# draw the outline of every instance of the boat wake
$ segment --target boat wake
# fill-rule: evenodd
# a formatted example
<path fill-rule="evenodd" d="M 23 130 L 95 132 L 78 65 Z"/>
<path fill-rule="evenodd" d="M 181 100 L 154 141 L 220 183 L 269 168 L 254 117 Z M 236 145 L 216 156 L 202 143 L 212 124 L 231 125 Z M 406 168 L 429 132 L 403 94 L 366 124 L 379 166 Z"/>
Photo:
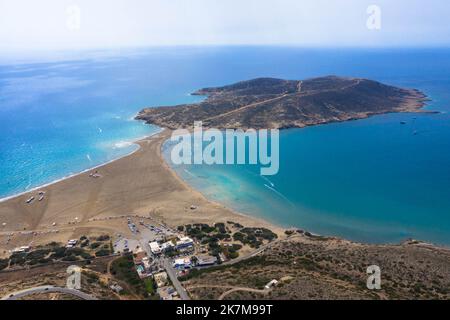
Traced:
<path fill-rule="evenodd" d="M 284 195 L 282 193 L 278 191 L 274 188 L 268 185 L 269 184 L 264 184 L 265 187 L 270 190 L 276 194 L 288 203 L 293 207 L 295 207 L 294 203 L 293 203 Z"/>

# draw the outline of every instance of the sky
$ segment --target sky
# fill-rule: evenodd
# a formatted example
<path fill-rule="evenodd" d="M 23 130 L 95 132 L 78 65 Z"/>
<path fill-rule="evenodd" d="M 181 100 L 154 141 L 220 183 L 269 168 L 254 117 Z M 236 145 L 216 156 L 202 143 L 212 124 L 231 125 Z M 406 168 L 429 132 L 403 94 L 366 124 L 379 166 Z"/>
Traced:
<path fill-rule="evenodd" d="M 450 46 L 450 1 L 446 0 L 38 0 L 0 0 L 0 50 L 6 51 L 49 50 L 186 45 L 276 45 L 330 47 L 350 46 L 355 47 Z"/>

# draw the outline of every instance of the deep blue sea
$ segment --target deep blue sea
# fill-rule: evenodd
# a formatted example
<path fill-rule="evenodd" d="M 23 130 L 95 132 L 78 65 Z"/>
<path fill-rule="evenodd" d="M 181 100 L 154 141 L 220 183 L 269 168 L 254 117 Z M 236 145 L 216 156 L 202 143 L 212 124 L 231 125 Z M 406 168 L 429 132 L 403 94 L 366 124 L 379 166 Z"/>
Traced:
<path fill-rule="evenodd" d="M 450 244 L 450 112 L 450 49 L 316 49 L 261 47 L 231 47 L 143 49 L 111 54 L 83 54 L 83 58 L 59 59 L 55 62 L 35 63 L 3 61 L 0 65 L 0 197 L 9 196 L 89 168 L 132 152 L 137 147 L 129 142 L 159 130 L 131 119 L 143 107 L 192 102 L 200 99 L 189 96 L 190 92 L 205 86 L 217 86 L 257 77 L 273 77 L 300 79 L 333 74 L 343 76 L 364 77 L 395 85 L 420 89 L 432 99 L 427 108 L 442 112 L 438 114 L 392 114 L 373 117 L 369 119 L 282 131 L 281 136 L 279 175 L 264 178 L 259 175 L 259 166 L 191 166 L 174 167 L 181 177 L 209 197 L 246 214 L 257 216 L 288 227 L 293 226 L 321 234 L 341 236 L 353 240 L 376 243 L 395 243 L 411 237 L 446 245 Z"/>

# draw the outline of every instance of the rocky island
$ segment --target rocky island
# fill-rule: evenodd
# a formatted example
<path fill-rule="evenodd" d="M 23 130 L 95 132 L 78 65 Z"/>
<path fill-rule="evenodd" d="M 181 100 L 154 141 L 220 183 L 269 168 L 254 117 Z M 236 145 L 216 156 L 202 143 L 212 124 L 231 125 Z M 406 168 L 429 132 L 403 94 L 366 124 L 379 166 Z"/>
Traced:
<path fill-rule="evenodd" d="M 372 115 L 394 112 L 417 112 L 424 106 L 427 100 L 426 95 L 417 90 L 394 87 L 370 80 L 357 78 L 346 78 L 334 76 L 328 76 L 305 80 L 285 80 L 270 78 L 259 78 L 222 87 L 202 89 L 192 94 L 208 97 L 203 101 L 195 104 L 185 104 L 171 107 L 167 106 L 146 108 L 139 113 L 136 119 L 171 129 L 188 128 L 193 126 L 194 121 L 203 121 L 203 126 L 222 129 L 229 128 L 252 128 L 256 129 L 269 128 L 277 129 L 309 126 L 317 124 L 366 118 Z"/>

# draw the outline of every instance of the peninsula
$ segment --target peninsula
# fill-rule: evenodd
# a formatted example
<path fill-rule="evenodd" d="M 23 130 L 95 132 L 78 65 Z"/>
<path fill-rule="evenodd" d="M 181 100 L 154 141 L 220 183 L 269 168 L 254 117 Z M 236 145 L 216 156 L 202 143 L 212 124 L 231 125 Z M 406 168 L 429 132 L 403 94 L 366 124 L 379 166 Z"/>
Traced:
<path fill-rule="evenodd" d="M 378 245 L 357 243 L 333 237 L 315 235 L 305 230 L 283 228 L 253 217 L 243 215 L 211 201 L 180 179 L 163 158 L 162 147 L 173 131 L 167 130 L 138 141 L 139 149 L 130 155 L 96 168 L 4 201 L 0 203 L 0 297 L 19 298 L 24 294 L 35 293 L 31 298 L 50 298 L 44 288 L 65 286 L 68 265 L 83 267 L 83 291 L 92 296 L 103 299 L 143 299 L 163 297 L 175 290 L 153 272 L 152 266 L 163 267 L 181 299 L 449 299 L 450 253 L 448 249 L 411 239 L 399 244 Z M 169 128 L 191 127 L 193 122 L 201 120 L 208 126 L 223 128 L 239 127 L 274 128 L 300 127 L 314 124 L 360 118 L 387 112 L 419 111 L 426 101 L 425 95 L 418 91 L 391 87 L 370 80 L 328 77 L 302 81 L 289 81 L 273 79 L 259 79 L 221 88 L 204 89 L 195 93 L 209 96 L 205 101 L 197 104 L 143 110 L 138 118 Z M 202 251 L 201 262 L 210 265 L 176 277 L 171 253 L 154 256 L 149 245 L 161 237 L 168 239 L 174 236 L 195 238 L 195 254 Z M 381 290 L 374 291 L 367 288 L 367 266 L 376 265 L 382 267 L 383 279 Z M 140 279 L 144 258 L 153 264 L 145 270 L 147 278 Z M 147 284 L 158 283 L 158 291 Z M 55 298 L 67 298 L 62 292 Z M 223 263 L 215 266 L 219 257 Z"/>
<path fill-rule="evenodd" d="M 285 80 L 270 78 L 259 78 L 222 87 L 202 89 L 192 94 L 208 97 L 203 101 L 195 104 L 186 104 L 170 107 L 166 106 L 146 108 L 139 113 L 136 119 L 171 129 L 188 128 L 193 126 L 194 121 L 202 121 L 205 127 L 243 129 L 251 128 L 255 129 L 270 128 L 274 129 L 291 128 L 299 128 L 312 125 L 366 118 L 372 115 L 394 112 L 417 112 L 424 106 L 427 100 L 426 95 L 415 89 L 398 88 L 367 79 L 329 76 L 305 80 Z"/>

